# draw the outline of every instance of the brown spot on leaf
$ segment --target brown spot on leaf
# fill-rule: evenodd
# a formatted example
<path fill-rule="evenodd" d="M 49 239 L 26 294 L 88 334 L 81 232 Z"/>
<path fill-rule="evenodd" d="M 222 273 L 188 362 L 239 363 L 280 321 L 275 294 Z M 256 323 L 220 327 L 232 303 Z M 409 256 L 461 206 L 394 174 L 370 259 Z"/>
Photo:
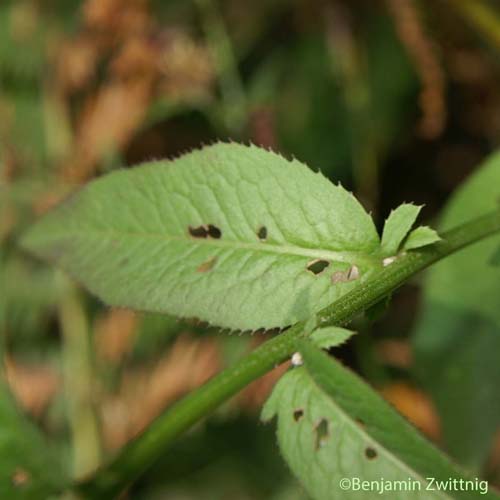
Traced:
<path fill-rule="evenodd" d="M 267 229 L 265 226 L 261 226 L 258 231 L 257 234 L 259 240 L 264 241 L 267 239 Z"/>
<path fill-rule="evenodd" d="M 310 262 L 309 262 L 306 269 L 315 275 L 317 275 L 323 272 L 330 264 L 327 260 L 319 259 L 315 259 Z"/>
<path fill-rule="evenodd" d="M 352 265 L 347 271 L 337 271 L 332 274 L 331 280 L 333 284 L 354 281 L 360 277 L 360 273 L 359 269 L 356 265 Z"/>
<path fill-rule="evenodd" d="M 217 257 L 211 257 L 206 261 L 201 264 L 197 269 L 197 272 L 207 272 L 211 270 L 212 270 L 216 263 L 217 259 Z"/>
<path fill-rule="evenodd" d="M 365 450 L 365 455 L 367 459 L 371 460 L 375 459 L 378 455 L 378 454 L 375 449 L 371 447 L 367 447 Z"/>
<path fill-rule="evenodd" d="M 344 282 L 346 282 L 346 273 L 342 271 L 337 271 L 332 274 L 331 280 L 333 284 Z"/>

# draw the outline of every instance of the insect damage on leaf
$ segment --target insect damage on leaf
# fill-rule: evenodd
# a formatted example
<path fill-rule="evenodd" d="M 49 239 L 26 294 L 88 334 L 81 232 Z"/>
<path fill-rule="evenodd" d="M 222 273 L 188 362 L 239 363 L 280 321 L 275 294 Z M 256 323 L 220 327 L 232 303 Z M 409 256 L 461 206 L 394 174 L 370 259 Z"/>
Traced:
<path fill-rule="evenodd" d="M 206 224 L 208 225 L 203 225 L 196 227 L 189 226 L 188 229 L 190 235 L 195 238 L 207 238 L 220 239 L 222 235 L 221 230 L 216 226 L 212 224 Z"/>
<path fill-rule="evenodd" d="M 260 241 L 265 241 L 267 238 L 267 228 L 264 226 L 262 226 L 258 229 L 257 234 L 257 235 Z"/>
<path fill-rule="evenodd" d="M 302 409 L 296 409 L 295 411 L 294 409 L 293 416 L 295 422 L 301 421 L 300 420 L 304 415 L 304 410 Z"/>
<path fill-rule="evenodd" d="M 466 476 L 415 429 L 366 384 L 349 370 L 306 341 L 298 341 L 298 347 L 303 356 L 304 366 L 290 370 L 278 381 L 262 412 L 262 421 L 268 421 L 277 415 L 277 437 L 281 452 L 293 472 L 298 478 L 311 498 L 326 500 L 333 498 L 355 498 L 355 494 L 347 497 L 339 489 L 339 481 L 346 477 L 361 477 L 368 481 L 390 476 L 394 480 L 422 482 L 421 489 L 403 497 L 416 500 L 423 498 L 418 491 L 425 491 L 425 477 L 436 477 L 436 481 L 452 478 L 467 480 Z M 443 498 L 442 492 L 425 492 L 425 500 L 437 500 Z M 465 492 L 452 496 L 464 500 L 474 497 Z M 300 409 L 299 418 L 291 413 Z M 362 497 L 372 498 L 371 494 Z"/>
<path fill-rule="evenodd" d="M 233 144 L 218 144 L 187 154 L 172 161 L 156 161 L 131 169 L 114 172 L 91 182 L 73 196 L 70 204 L 62 204 L 43 217 L 23 238 L 24 247 L 41 257 L 49 259 L 68 271 L 108 304 L 187 317 L 196 317 L 213 325 L 232 330 L 253 331 L 259 328 L 281 328 L 307 318 L 352 289 L 357 279 L 365 280 L 380 269 L 379 238 L 371 218 L 353 196 L 342 187 L 315 173 L 296 160 L 289 161 L 278 155 L 256 147 Z M 340 279 L 331 280 L 332 273 Z"/>
<path fill-rule="evenodd" d="M 207 272 L 213 269 L 217 261 L 217 257 L 211 257 L 200 265 L 198 266 L 197 271 L 200 272 Z"/>
<path fill-rule="evenodd" d="M 315 275 L 317 275 L 323 272 L 330 264 L 331 263 L 326 260 L 320 259 L 314 259 L 314 260 L 308 263 L 307 266 L 307 270 L 314 274 Z"/>
<path fill-rule="evenodd" d="M 62 267 L 109 305 L 187 317 L 196 317 L 212 325 L 239 331 L 282 328 L 310 317 L 381 270 L 383 256 L 378 235 L 372 219 L 352 194 L 295 160 L 290 161 L 276 154 L 256 147 L 233 144 L 216 144 L 169 161 L 155 161 L 130 169 L 113 172 L 91 182 L 71 197 L 71 201 L 53 209 L 29 230 L 21 242 L 25 249 Z"/>
<path fill-rule="evenodd" d="M 327 418 L 321 418 L 314 428 L 315 434 L 315 450 L 319 449 L 326 444 L 329 436 L 329 424 Z"/>
<path fill-rule="evenodd" d="M 360 277 L 360 272 L 358 266 L 354 265 L 345 271 L 337 271 L 332 274 L 331 280 L 333 284 L 342 283 L 348 282 L 356 280 Z"/>

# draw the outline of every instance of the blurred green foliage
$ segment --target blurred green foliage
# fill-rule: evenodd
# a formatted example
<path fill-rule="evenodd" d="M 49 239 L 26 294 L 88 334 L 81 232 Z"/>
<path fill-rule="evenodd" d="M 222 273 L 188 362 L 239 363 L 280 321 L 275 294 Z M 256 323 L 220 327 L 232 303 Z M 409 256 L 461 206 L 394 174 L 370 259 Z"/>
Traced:
<path fill-rule="evenodd" d="M 230 0 L 208 2 L 121 0 L 7 0 L 0 3 L 0 332 L 5 347 L 3 389 L 8 381 L 17 403 L 8 394 L 0 398 L 0 418 L 6 445 L 20 454 L 0 459 L 0 492 L 28 486 L 38 474 L 39 456 L 47 437 L 76 463 L 91 439 L 75 431 L 65 388 L 84 374 L 93 391 L 73 394 L 79 403 L 94 408 L 100 448 L 96 462 L 112 454 L 167 405 L 260 341 L 261 337 L 232 337 L 169 318 L 112 310 L 80 291 L 78 313 L 85 318 L 91 350 L 87 359 L 69 356 L 68 335 L 61 326 L 68 292 L 51 269 L 21 253 L 15 241 L 35 218 L 86 181 L 106 171 L 158 157 L 170 157 L 216 139 L 248 140 L 298 158 L 354 191 L 373 213 L 380 228 L 390 209 L 407 200 L 426 205 L 423 217 L 431 221 L 444 205 L 447 197 L 500 141 L 499 44 L 500 7 L 497 1 L 453 0 L 350 1 L 310 2 L 303 0 L 256 1 Z M 360 319 L 355 343 L 334 352 L 385 392 L 393 403 L 460 461 L 476 468 L 500 485 L 500 453 L 494 443 L 498 436 L 498 326 L 480 309 L 470 316 L 464 304 L 428 304 L 427 298 L 416 331 L 417 361 L 412 361 L 409 341 L 419 304 L 419 289 L 407 286 L 375 324 Z M 302 498 L 300 489 L 280 462 L 272 436 L 255 419 L 273 380 L 254 387 L 186 437 L 131 493 L 131 498 Z M 499 294 L 480 278 L 493 275 L 481 257 L 467 260 L 467 282 L 473 282 L 477 297 L 489 296 L 494 309 Z M 32 422 L 26 432 L 24 420 L 11 421 L 19 405 Z M 484 195 L 470 195 L 471 214 Z M 46 481 L 49 488 L 64 477 L 53 478 L 54 467 Z M 435 366 L 460 374 L 446 379 Z M 76 476 L 86 473 L 71 466 L 67 468 Z M 17 446 L 16 438 L 31 441 Z"/>

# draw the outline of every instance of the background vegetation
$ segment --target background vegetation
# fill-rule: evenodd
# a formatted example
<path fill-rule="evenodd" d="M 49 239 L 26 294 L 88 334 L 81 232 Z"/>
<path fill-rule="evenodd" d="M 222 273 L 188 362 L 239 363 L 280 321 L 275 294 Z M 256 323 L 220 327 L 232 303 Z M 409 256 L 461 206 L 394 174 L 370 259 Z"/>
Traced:
<path fill-rule="evenodd" d="M 218 139 L 249 141 L 296 157 L 353 190 L 381 227 L 390 209 L 407 200 L 424 205 L 423 220 L 432 224 L 453 191 L 499 143 L 500 133 L 500 2 L 476 0 L 227 1 L 93 0 L 15 0 L 0 3 L 0 327 L 4 373 L 0 401 L 0 474 L 22 449 L 48 447 L 32 427 L 37 426 L 53 444 L 55 456 L 67 457 L 52 473 L 83 477 L 142 430 L 163 408 L 263 341 L 262 336 L 227 336 L 198 325 L 182 323 L 167 317 L 108 309 L 61 274 L 20 252 L 15 242 L 33 220 L 85 182 L 108 171 L 155 158 L 172 157 Z M 431 278 L 423 295 L 420 281 L 408 285 L 396 295 L 389 310 L 371 321 L 359 320 L 354 342 L 333 352 L 362 375 L 422 431 L 457 460 L 500 486 L 500 332 L 498 268 L 475 267 L 472 253 L 454 282 L 444 268 Z M 280 367 L 251 386 L 183 439 L 129 492 L 130 498 L 199 499 L 303 499 L 303 493 L 280 459 L 272 427 L 257 423 L 260 407 L 285 367 Z M 30 484 L 30 474 L 20 467 L 9 480 L 20 487 Z M 460 296 L 451 304 L 434 305 L 452 287 Z M 466 212 L 481 204 L 477 190 L 467 195 Z M 448 221 L 460 222 L 462 214 L 449 211 Z M 494 174 L 486 184 L 500 186 L 500 175 Z M 436 288 L 442 282 L 449 287 L 440 295 Z M 457 282 L 468 290 L 465 299 Z"/>

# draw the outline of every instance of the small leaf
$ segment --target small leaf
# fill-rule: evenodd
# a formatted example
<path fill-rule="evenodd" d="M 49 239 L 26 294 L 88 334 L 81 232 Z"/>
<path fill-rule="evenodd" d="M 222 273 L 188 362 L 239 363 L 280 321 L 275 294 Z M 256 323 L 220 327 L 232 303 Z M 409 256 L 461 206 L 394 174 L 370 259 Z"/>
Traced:
<path fill-rule="evenodd" d="M 173 161 L 157 161 L 132 169 L 117 171 L 92 182 L 42 218 L 25 236 L 22 243 L 28 250 L 61 266 L 108 304 L 199 319 L 224 328 L 247 330 L 282 327 L 307 318 L 366 280 L 381 267 L 379 238 L 371 218 L 351 194 L 295 160 L 289 161 L 276 154 L 258 148 L 234 144 L 218 144 L 188 154 Z M 332 276 L 346 277 L 335 281 Z"/>
<path fill-rule="evenodd" d="M 314 331 L 309 338 L 317 347 L 324 349 L 328 349 L 342 344 L 346 342 L 350 337 L 356 333 L 347 329 L 339 327 L 323 327 L 325 328 L 320 328 Z"/>
<path fill-rule="evenodd" d="M 384 255 L 394 255 L 398 252 L 400 245 L 408 233 L 415 222 L 422 207 L 411 204 L 402 204 L 391 212 L 384 225 L 381 245 Z"/>
<path fill-rule="evenodd" d="M 439 481 L 465 478 L 464 474 L 458 469 L 401 416 L 385 402 L 359 378 L 340 364 L 307 342 L 302 341 L 299 348 L 306 365 L 288 371 L 277 384 L 262 413 L 263 420 L 270 420 L 274 415 L 278 415 L 277 430 L 279 446 L 286 461 L 312 498 L 318 500 L 329 500 L 336 497 L 345 500 L 371 500 L 377 496 L 402 500 L 463 499 L 477 499 L 479 491 L 458 491 L 458 487 L 451 492 L 428 490 L 427 478 L 432 477 Z M 401 487 L 392 491 L 386 489 L 382 495 L 374 487 L 366 491 L 352 487 L 345 489 L 341 488 L 343 478 L 371 481 L 375 484 L 396 485 L 401 481 Z M 498 496 L 490 491 L 480 497 L 498 500 Z"/>
<path fill-rule="evenodd" d="M 420 226 L 411 232 L 408 236 L 403 245 L 403 250 L 408 250 L 420 248 L 437 242 L 442 240 L 436 231 L 427 226 Z"/>

